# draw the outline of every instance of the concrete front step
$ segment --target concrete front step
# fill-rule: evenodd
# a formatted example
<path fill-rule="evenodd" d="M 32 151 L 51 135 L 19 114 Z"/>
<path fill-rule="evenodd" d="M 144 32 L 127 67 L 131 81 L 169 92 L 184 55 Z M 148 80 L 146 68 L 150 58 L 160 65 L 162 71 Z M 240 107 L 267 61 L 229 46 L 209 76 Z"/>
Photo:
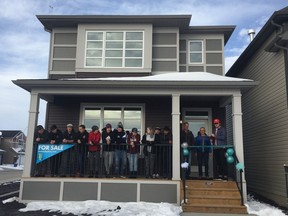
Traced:
<path fill-rule="evenodd" d="M 188 212 L 185 212 L 181 213 L 181 216 L 256 216 L 258 215 L 246 214 L 231 214 L 215 213 L 194 213 Z"/>
<path fill-rule="evenodd" d="M 185 182 L 186 188 L 235 188 L 235 187 L 237 188 L 236 182 L 232 181 L 222 181 L 204 180 L 188 180 Z M 181 183 L 181 188 L 183 188 L 182 185 Z"/>
<path fill-rule="evenodd" d="M 236 205 L 209 205 L 209 206 L 204 204 L 200 205 L 201 204 L 182 204 L 182 208 L 184 212 L 188 212 L 207 213 L 215 213 L 234 214 L 247 214 L 247 210 L 246 206 Z"/>
<path fill-rule="evenodd" d="M 234 188 L 186 188 L 186 195 L 187 197 L 192 195 L 195 196 L 203 196 L 201 197 L 210 196 L 215 196 L 220 197 L 218 196 L 224 197 L 222 196 L 229 197 L 236 197 L 241 198 L 240 194 L 238 189 Z M 183 189 L 181 189 L 181 194 L 183 197 Z"/>

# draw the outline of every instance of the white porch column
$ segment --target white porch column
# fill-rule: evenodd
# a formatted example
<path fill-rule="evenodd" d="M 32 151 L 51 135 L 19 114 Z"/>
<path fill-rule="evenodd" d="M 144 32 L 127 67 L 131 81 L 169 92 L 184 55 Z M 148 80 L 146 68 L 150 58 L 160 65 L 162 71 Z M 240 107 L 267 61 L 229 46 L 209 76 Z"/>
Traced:
<path fill-rule="evenodd" d="M 180 134 L 180 94 L 173 94 L 172 97 L 172 124 L 173 140 L 173 144 L 172 153 L 173 151 L 172 158 L 172 179 L 175 180 L 180 180 Z"/>
<path fill-rule="evenodd" d="M 28 124 L 28 131 L 26 143 L 25 156 L 25 160 L 23 174 L 22 176 L 25 177 L 30 177 L 31 173 L 31 166 L 34 159 L 33 156 L 33 149 L 34 133 L 36 125 L 38 121 L 39 107 L 39 97 L 38 93 L 35 93 L 31 92 L 30 101 L 29 117 Z"/>
<path fill-rule="evenodd" d="M 244 164 L 244 155 L 243 140 L 243 136 L 242 117 L 242 112 L 241 97 L 241 93 L 239 92 L 238 94 L 234 94 L 232 98 L 232 109 L 233 129 L 233 140 L 235 148 L 235 149 L 239 162 Z M 247 187 L 245 177 L 245 169 L 242 176 L 243 186 L 243 194 L 244 202 L 247 202 Z"/>

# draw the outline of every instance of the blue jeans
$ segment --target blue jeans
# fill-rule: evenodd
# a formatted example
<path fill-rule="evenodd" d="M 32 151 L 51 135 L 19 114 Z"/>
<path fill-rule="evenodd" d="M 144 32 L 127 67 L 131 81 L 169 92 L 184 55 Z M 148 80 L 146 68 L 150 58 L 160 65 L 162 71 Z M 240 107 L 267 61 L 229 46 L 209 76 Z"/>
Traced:
<path fill-rule="evenodd" d="M 137 173 L 137 165 L 138 159 L 138 155 L 137 153 L 135 154 L 129 154 L 128 158 L 129 160 L 129 171 L 131 172 L 136 171 Z"/>
<path fill-rule="evenodd" d="M 126 166 L 127 160 L 126 161 L 127 154 L 126 150 L 115 150 L 114 157 L 115 155 L 115 175 L 124 175 L 126 170 Z M 121 170 L 120 167 L 120 160 L 121 162 Z M 120 169 L 120 174 L 119 172 Z"/>

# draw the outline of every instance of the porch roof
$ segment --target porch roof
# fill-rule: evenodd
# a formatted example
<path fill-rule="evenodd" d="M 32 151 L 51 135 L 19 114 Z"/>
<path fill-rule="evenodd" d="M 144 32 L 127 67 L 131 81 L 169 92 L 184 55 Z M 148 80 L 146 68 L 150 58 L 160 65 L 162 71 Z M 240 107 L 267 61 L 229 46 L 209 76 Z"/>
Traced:
<path fill-rule="evenodd" d="M 182 72 L 184 73 L 175 72 L 171 73 L 167 72 L 166 73 L 155 75 L 139 77 L 120 77 L 98 78 L 70 78 L 54 80 L 50 79 L 27 79 L 13 80 L 13 83 L 26 90 L 30 92 L 35 88 L 39 89 L 44 88 L 53 88 L 58 87 L 62 89 L 66 87 L 68 88 L 71 87 L 75 88 L 80 87 L 92 88 L 99 87 L 103 88 L 120 87 L 132 88 L 136 89 L 142 87 L 151 87 L 149 88 L 157 87 L 157 89 L 162 88 L 164 89 L 173 87 L 178 89 L 189 88 L 191 89 L 196 88 L 220 88 L 239 89 L 250 88 L 257 85 L 257 82 L 249 79 L 244 79 L 228 77 L 214 74 L 206 72 Z"/>

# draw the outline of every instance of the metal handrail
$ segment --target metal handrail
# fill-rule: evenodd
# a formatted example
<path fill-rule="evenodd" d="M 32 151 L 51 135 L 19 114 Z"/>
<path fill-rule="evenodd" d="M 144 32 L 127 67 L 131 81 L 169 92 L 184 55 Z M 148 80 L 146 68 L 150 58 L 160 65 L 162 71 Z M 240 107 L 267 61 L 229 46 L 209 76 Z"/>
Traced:
<path fill-rule="evenodd" d="M 232 148 L 234 149 L 234 153 L 235 161 L 236 161 L 235 166 L 239 163 L 239 160 L 236 153 L 235 149 L 233 145 L 224 145 L 218 146 L 212 145 L 210 146 L 189 146 L 187 147 L 192 149 L 203 148 L 210 148 L 214 149 L 221 148 Z M 242 181 L 243 170 L 241 169 L 239 170 L 240 178 L 240 189 L 238 183 L 237 186 L 241 196 L 241 203 L 242 207 L 244 205 L 243 188 L 243 179 Z M 185 174 L 182 174 L 183 188 L 184 202 L 186 205 L 186 188 L 185 186 L 186 178 Z M 184 173 L 183 171 L 182 173 Z"/>

